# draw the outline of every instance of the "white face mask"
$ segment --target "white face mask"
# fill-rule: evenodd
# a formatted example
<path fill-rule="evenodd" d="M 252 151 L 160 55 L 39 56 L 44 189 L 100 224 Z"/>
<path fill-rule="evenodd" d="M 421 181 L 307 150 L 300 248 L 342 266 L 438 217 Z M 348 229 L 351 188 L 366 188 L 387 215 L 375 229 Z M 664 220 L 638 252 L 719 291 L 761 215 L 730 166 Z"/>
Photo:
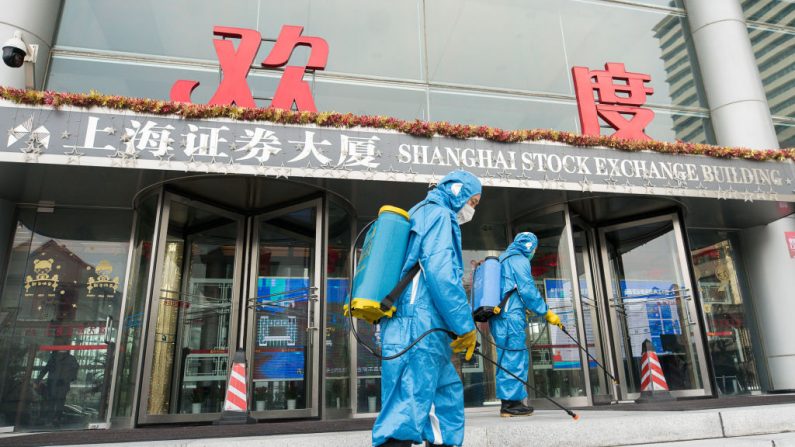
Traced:
<path fill-rule="evenodd" d="M 460 226 L 472 220 L 475 213 L 475 209 L 467 202 L 462 209 L 457 213 L 457 220 Z"/>

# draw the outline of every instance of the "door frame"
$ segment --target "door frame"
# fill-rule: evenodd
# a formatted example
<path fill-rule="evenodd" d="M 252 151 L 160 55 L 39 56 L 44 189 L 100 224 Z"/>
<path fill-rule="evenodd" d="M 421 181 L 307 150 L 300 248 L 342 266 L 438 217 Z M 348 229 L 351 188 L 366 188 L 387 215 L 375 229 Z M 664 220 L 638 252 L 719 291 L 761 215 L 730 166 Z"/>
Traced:
<path fill-rule="evenodd" d="M 607 314 L 609 305 L 605 297 L 604 279 L 602 274 L 603 268 L 600 264 L 599 247 L 597 243 L 599 238 L 597 229 L 580 217 L 573 216 L 571 232 L 573 237 L 575 232 L 574 227 L 579 226 L 585 240 L 583 262 L 584 274 L 587 285 L 592 296 L 587 300 L 593 303 L 582 302 L 582 311 L 581 320 L 585 322 L 584 305 L 592 306 L 598 314 L 597 319 L 599 328 L 592 328 L 592 335 L 596 344 L 594 350 L 601 356 L 602 364 L 615 378 L 618 374 L 613 349 L 611 328 Z M 619 396 L 618 384 L 614 383 L 603 371 L 599 371 L 600 378 L 605 381 L 605 392 L 597 396 L 609 396 L 611 402 L 605 402 L 601 399 L 595 399 L 596 395 L 593 394 L 593 387 L 589 388 L 588 396 L 591 404 L 605 404 L 617 401 Z M 587 348 L 587 338 L 583 338 L 584 344 Z M 589 359 L 586 359 L 586 364 L 590 365 Z M 585 371 L 591 370 L 588 365 Z M 579 300 L 583 299 L 581 292 Z"/>
<path fill-rule="evenodd" d="M 610 280 L 610 265 L 605 236 L 607 232 L 649 224 L 668 221 L 672 222 L 678 260 L 683 281 L 688 287 L 687 291 L 689 296 L 684 299 L 688 315 L 686 324 L 691 331 L 696 350 L 695 354 L 699 361 L 699 368 L 693 374 L 700 374 L 702 386 L 691 390 L 672 390 L 671 394 L 676 397 L 707 397 L 712 395 L 712 386 L 708 368 L 707 352 L 703 344 L 703 325 L 700 319 L 696 301 L 697 294 L 691 273 L 679 212 L 669 212 L 658 216 L 627 220 L 617 223 L 597 228 L 601 259 L 601 278 L 606 293 L 604 301 L 607 305 L 605 314 L 609 314 L 609 328 L 612 334 L 611 346 L 613 358 L 611 363 L 615 363 L 620 383 L 616 388 L 618 400 L 633 400 L 640 397 L 640 393 L 631 393 L 627 391 L 624 361 L 620 356 L 622 352 L 619 334 L 623 333 L 619 327 L 619 317 L 611 300 L 619 296 Z M 695 324 L 695 329 L 690 329 Z"/>
<path fill-rule="evenodd" d="M 137 424 L 152 424 L 182 422 L 194 422 L 214 420 L 220 418 L 220 413 L 178 414 L 148 415 L 147 410 L 150 390 L 156 325 L 159 308 L 159 296 L 161 289 L 168 229 L 172 202 L 176 202 L 189 206 L 203 209 L 237 222 L 237 236 L 234 272 L 242 271 L 244 244 L 245 216 L 172 192 L 165 192 L 163 195 L 159 226 L 157 230 L 157 243 L 153 286 L 148 292 L 147 300 L 150 304 L 147 314 L 148 325 L 145 336 L 144 361 L 139 399 L 137 409 Z M 230 366 L 237 347 L 238 322 L 241 284 L 240 275 L 234 274 L 233 279 L 228 340 L 228 361 Z"/>
<path fill-rule="evenodd" d="M 248 403 L 252 416 L 258 419 L 275 419 L 309 417 L 319 417 L 321 404 L 320 393 L 321 362 L 320 355 L 320 334 L 321 320 L 320 295 L 324 255 L 323 250 L 323 222 L 325 213 L 322 196 L 257 215 L 251 218 L 251 225 L 248 262 L 249 266 L 245 273 L 248 277 L 247 295 L 256 297 L 257 283 L 257 271 L 259 264 L 259 229 L 262 221 L 287 214 L 299 210 L 310 208 L 315 208 L 315 234 L 312 279 L 310 286 L 307 310 L 308 314 L 307 323 L 307 349 L 305 376 L 306 408 L 291 410 L 286 409 L 258 411 L 252 408 L 254 399 L 250 398 Z M 256 306 L 248 306 L 248 297 L 245 301 L 246 341 L 246 358 L 252 366 L 247 373 L 247 379 L 253 394 L 254 389 L 252 360 L 254 352 L 256 320 Z"/>
<path fill-rule="evenodd" d="M 573 241 L 573 225 L 570 210 L 567 203 L 561 203 L 534 209 L 511 220 L 509 227 L 509 238 L 512 242 L 517 232 L 517 224 L 523 220 L 532 218 L 546 216 L 560 211 L 563 215 L 563 230 L 560 237 L 566 241 L 568 262 L 568 267 L 571 272 L 573 310 L 578 320 L 576 336 L 579 340 L 585 340 L 584 316 L 582 306 L 580 301 L 581 295 L 577 273 L 575 253 Z M 564 397 L 554 397 L 555 401 L 563 405 L 571 407 L 582 406 L 592 406 L 593 404 L 588 367 L 588 357 L 579 348 L 580 370 L 582 376 L 584 391 L 584 396 Z M 535 408 L 552 408 L 544 397 L 536 392 L 536 397 L 527 399 Z M 530 357 L 530 372 L 532 375 L 532 356 L 530 351 L 527 352 Z M 528 376 L 528 384 L 533 379 Z"/>

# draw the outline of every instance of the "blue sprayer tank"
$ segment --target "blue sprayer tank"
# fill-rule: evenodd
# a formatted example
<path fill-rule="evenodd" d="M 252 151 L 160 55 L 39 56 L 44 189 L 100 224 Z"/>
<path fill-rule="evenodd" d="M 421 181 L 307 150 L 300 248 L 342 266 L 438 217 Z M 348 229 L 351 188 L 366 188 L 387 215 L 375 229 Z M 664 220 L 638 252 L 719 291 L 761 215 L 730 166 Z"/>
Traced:
<path fill-rule="evenodd" d="M 479 322 L 485 322 L 492 316 L 500 313 L 501 289 L 501 266 L 498 257 L 488 257 L 476 267 L 474 274 L 472 287 L 473 301 L 473 318 Z"/>
<path fill-rule="evenodd" d="M 396 308 L 381 309 L 381 301 L 398 283 L 406 254 L 410 229 L 409 215 L 404 209 L 386 205 L 379 210 L 378 218 L 366 235 L 357 267 L 352 292 L 350 306 L 351 312 L 354 317 L 373 323 L 385 316 L 391 317 Z M 348 313 L 348 304 L 344 311 Z"/>

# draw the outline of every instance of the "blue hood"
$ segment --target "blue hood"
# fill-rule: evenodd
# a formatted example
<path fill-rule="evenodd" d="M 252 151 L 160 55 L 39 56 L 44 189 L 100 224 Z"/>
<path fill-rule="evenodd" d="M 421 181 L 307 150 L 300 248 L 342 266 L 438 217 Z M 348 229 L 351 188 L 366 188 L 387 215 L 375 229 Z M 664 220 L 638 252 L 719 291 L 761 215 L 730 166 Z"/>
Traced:
<path fill-rule="evenodd" d="M 511 253 L 518 253 L 531 259 L 538 246 L 538 239 L 536 235 L 530 232 L 523 232 L 516 235 L 515 239 L 505 252 Z"/>
<path fill-rule="evenodd" d="M 455 213 L 462 209 L 466 203 L 472 196 L 482 193 L 482 188 L 480 180 L 474 175 L 464 170 L 456 170 L 446 175 L 438 184 L 436 188 L 428 193 L 427 199 L 438 203 L 448 208 Z"/>

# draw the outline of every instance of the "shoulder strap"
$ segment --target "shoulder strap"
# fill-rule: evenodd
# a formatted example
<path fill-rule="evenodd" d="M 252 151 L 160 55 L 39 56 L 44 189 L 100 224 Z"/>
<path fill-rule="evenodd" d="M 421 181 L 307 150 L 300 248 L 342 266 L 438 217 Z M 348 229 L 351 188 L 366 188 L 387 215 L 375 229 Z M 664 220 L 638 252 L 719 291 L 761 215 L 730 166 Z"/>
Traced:
<path fill-rule="evenodd" d="M 407 286 L 413 279 L 420 269 L 419 261 L 403 276 L 397 284 L 382 300 L 380 304 L 381 310 L 385 312 L 389 311 L 398 297 L 399 297 Z"/>

